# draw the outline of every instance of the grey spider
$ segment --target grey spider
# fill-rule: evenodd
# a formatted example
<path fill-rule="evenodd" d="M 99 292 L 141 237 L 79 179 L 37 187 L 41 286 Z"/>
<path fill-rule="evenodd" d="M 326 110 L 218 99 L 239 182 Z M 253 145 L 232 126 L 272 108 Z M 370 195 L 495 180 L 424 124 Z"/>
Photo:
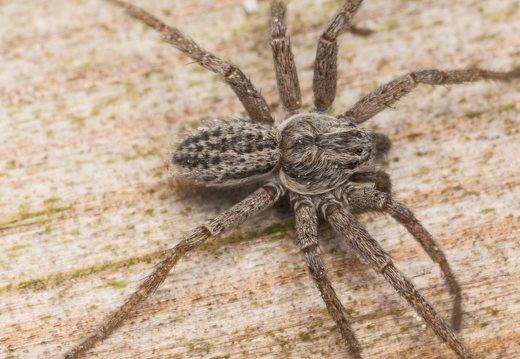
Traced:
<path fill-rule="evenodd" d="M 390 147 L 390 140 L 384 135 L 372 132 L 357 126 L 389 107 L 421 84 L 439 85 L 456 84 L 481 80 L 509 80 L 520 77 L 520 66 L 509 72 L 495 72 L 475 68 L 446 71 L 432 69 L 411 72 L 380 87 L 359 101 L 349 110 L 334 116 L 328 114 L 336 94 L 338 38 L 345 30 L 366 35 L 366 30 L 356 28 L 351 22 L 363 0 L 347 0 L 331 20 L 319 39 L 314 67 L 314 110 L 306 113 L 301 110 L 301 94 L 289 38 L 286 34 L 286 6 L 283 1 L 275 0 L 271 2 L 271 42 L 279 94 L 287 117 L 276 125 L 266 101 L 239 68 L 202 49 L 193 41 L 176 28 L 168 26 L 142 9 L 119 0 L 106 0 L 125 9 L 129 15 L 161 33 L 165 40 L 207 69 L 220 75 L 236 94 L 249 115 L 249 119 L 218 121 L 188 137 L 178 145 L 171 159 L 179 174 L 190 181 L 207 186 L 232 186 L 247 183 L 264 183 L 261 187 L 231 208 L 194 230 L 174 247 L 122 306 L 104 321 L 98 329 L 66 354 L 66 358 L 78 358 L 108 336 L 127 318 L 131 310 L 154 292 L 180 258 L 211 237 L 215 237 L 271 206 L 284 194 L 288 194 L 294 212 L 298 243 L 311 276 L 319 290 L 329 312 L 339 328 L 351 358 L 362 358 L 362 349 L 351 327 L 352 320 L 339 300 L 329 280 L 319 253 L 317 227 L 319 214 L 342 236 L 368 265 L 383 276 L 426 322 L 440 339 L 447 343 L 460 359 L 475 358 L 454 332 L 460 330 L 462 316 L 461 289 L 442 251 L 428 232 L 409 209 L 392 197 L 390 177 L 381 169 L 383 160 Z M 395 266 L 391 258 L 358 222 L 352 214 L 367 211 L 385 212 L 405 227 L 442 271 L 453 300 L 451 326 L 447 324 L 401 272 Z"/>

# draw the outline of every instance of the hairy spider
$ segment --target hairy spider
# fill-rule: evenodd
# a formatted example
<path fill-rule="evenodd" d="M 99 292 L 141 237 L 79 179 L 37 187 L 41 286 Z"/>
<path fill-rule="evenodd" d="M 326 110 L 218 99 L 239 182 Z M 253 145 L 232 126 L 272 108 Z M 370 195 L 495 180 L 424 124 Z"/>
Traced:
<path fill-rule="evenodd" d="M 167 256 L 118 310 L 106 319 L 96 331 L 66 354 L 66 358 L 78 358 L 121 325 L 132 309 L 154 292 L 180 258 L 211 237 L 215 237 L 271 206 L 287 192 L 295 213 L 297 239 L 305 261 L 330 314 L 337 324 L 352 358 L 361 358 L 362 349 L 351 328 L 352 320 L 340 302 L 329 280 L 319 253 L 317 227 L 319 214 L 343 237 L 366 263 L 383 276 L 426 322 L 440 339 L 444 341 L 461 359 L 475 358 L 455 333 L 460 329 L 462 312 L 461 289 L 443 253 L 430 234 L 407 207 L 392 197 L 390 177 L 380 168 L 391 141 L 384 135 L 372 132 L 357 126 L 396 102 L 421 84 L 439 85 L 456 84 L 481 80 L 509 80 L 520 77 L 520 66 L 509 72 L 495 72 L 475 68 L 445 71 L 432 69 L 411 72 L 380 87 L 359 101 L 349 110 L 334 116 L 328 114 L 336 94 L 338 38 L 345 30 L 366 35 L 366 30 L 356 28 L 351 23 L 363 0 L 347 0 L 331 20 L 319 39 L 314 67 L 314 110 L 307 113 L 301 111 L 301 94 L 289 38 L 286 34 L 286 6 L 283 1 L 273 0 L 271 6 L 271 42 L 279 94 L 287 117 L 276 124 L 265 100 L 239 68 L 202 49 L 176 28 L 168 26 L 138 7 L 116 0 L 107 0 L 127 10 L 128 14 L 161 33 L 165 40 L 207 69 L 220 75 L 236 94 L 249 115 L 249 119 L 218 121 L 188 137 L 178 145 L 171 159 L 177 173 L 190 181 L 207 186 L 230 186 L 263 182 L 262 186 L 240 202 L 207 223 L 197 228 L 170 250 Z M 442 271 L 453 300 L 451 326 L 444 320 L 395 266 L 391 258 L 358 222 L 352 214 L 367 211 L 386 212 L 405 227 Z"/>

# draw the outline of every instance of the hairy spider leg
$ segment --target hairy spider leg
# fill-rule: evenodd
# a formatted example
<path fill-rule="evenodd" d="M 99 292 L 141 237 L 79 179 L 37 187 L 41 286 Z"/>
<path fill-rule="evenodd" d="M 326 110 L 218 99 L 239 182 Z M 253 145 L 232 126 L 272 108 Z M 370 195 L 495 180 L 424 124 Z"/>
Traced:
<path fill-rule="evenodd" d="M 346 342 L 349 353 L 353 359 L 361 359 L 361 346 L 354 333 L 351 326 L 352 320 L 341 303 L 329 279 L 323 262 L 319 254 L 318 235 L 318 223 L 317 214 L 310 197 L 291 193 L 291 200 L 295 213 L 295 225 L 298 244 L 302 253 L 310 274 L 320 292 L 329 313 L 338 326 L 341 333 Z"/>
<path fill-rule="evenodd" d="M 216 237 L 226 230 L 237 226 L 253 215 L 257 214 L 271 206 L 283 195 L 284 190 L 279 184 L 269 183 L 254 192 L 243 200 L 205 224 L 195 229 L 175 246 L 169 250 L 165 259 L 156 265 L 152 273 L 140 284 L 138 288 L 115 312 L 105 319 L 96 330 L 79 344 L 66 353 L 65 359 L 74 359 L 82 356 L 99 342 L 108 337 L 114 330 L 120 326 L 134 308 L 149 297 L 164 280 L 168 274 L 178 261 L 181 258 L 211 237 Z"/>
<path fill-rule="evenodd" d="M 271 18 L 270 22 L 271 30 L 271 39 L 270 43 L 272 50 L 273 57 L 278 90 L 279 95 L 283 106 L 288 115 L 295 113 L 300 109 L 302 104 L 301 99 L 301 94 L 296 66 L 291 48 L 290 38 L 286 34 L 287 29 L 286 14 L 287 10 L 285 2 L 281 0 L 276 0 L 271 2 Z"/>
<path fill-rule="evenodd" d="M 435 310 L 417 290 L 411 281 L 406 278 L 395 266 L 391 258 L 385 250 L 370 235 L 359 223 L 350 212 L 345 209 L 340 203 L 325 200 L 323 206 L 323 211 L 327 220 L 336 232 L 344 236 L 347 241 L 360 257 L 373 269 L 382 275 L 393 287 L 414 309 L 426 322 L 439 338 L 446 342 L 451 349 L 462 359 L 474 359 L 473 355 L 460 340 L 457 335 L 443 319 L 439 316 Z"/>
<path fill-rule="evenodd" d="M 225 83 L 229 85 L 242 103 L 245 109 L 253 121 L 262 122 L 270 124 L 274 123 L 270 109 L 262 95 L 254 86 L 244 73 L 236 66 L 223 60 L 215 55 L 202 49 L 197 43 L 182 33 L 179 29 L 167 25 L 146 11 L 138 7 L 119 0 L 105 0 L 126 10 L 127 14 L 145 24 L 160 33 L 164 40 L 207 69 L 221 76 Z"/>
<path fill-rule="evenodd" d="M 338 37 L 344 32 L 352 26 L 351 22 L 353 18 L 362 4 L 362 0 L 347 0 L 345 3 L 332 19 L 322 34 L 318 42 L 314 67 L 313 89 L 314 95 L 314 105 L 318 111 L 325 112 L 331 107 L 336 95 L 337 77 Z"/>
<path fill-rule="evenodd" d="M 341 114 L 339 117 L 345 117 L 349 119 L 353 122 L 359 124 L 371 118 L 380 112 L 388 108 L 415 89 L 419 84 L 442 85 L 459 84 L 484 80 L 492 80 L 509 81 L 515 79 L 520 78 L 520 65 L 512 70 L 507 72 L 499 72 L 479 69 L 477 68 L 443 71 L 434 69 L 415 71 L 399 77 L 381 86 L 360 100 L 349 110 Z"/>

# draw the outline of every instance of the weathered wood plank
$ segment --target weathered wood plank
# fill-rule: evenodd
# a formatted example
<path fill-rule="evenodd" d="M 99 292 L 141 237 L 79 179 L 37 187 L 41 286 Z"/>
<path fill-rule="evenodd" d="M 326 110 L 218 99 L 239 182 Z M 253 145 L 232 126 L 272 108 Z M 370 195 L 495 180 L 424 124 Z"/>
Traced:
<path fill-rule="evenodd" d="M 10 358 L 52 358 L 68 349 L 122 302 L 161 257 L 161 251 L 175 244 L 186 231 L 234 203 L 246 193 L 218 193 L 181 187 L 169 178 L 166 163 L 172 144 L 206 118 L 227 118 L 244 112 L 227 86 L 160 41 L 157 36 L 102 1 L 0 1 L 0 241 L 0 356 Z M 462 285 L 465 311 L 462 338 L 482 358 L 520 358 L 520 294 L 519 199 L 520 191 L 520 82 L 507 84 L 481 83 L 449 88 L 421 88 L 398 105 L 396 111 L 389 110 L 366 124 L 390 135 L 394 143 L 389 168 L 398 197 L 412 208 L 440 242 Z M 291 216 L 283 206 L 271 210 L 181 262 L 157 293 L 134 314 L 127 324 L 91 353 L 91 357 L 144 358 L 243 357 L 338 358 L 347 356 L 340 337 L 308 275 L 293 238 Z M 414 69 L 466 67 L 478 62 L 481 67 L 504 70 L 520 63 L 520 11 L 516 1 L 367 1 L 357 20 L 379 30 L 370 38 L 342 37 L 336 110 L 341 111 L 382 82 Z M 368 358 L 453 358 L 453 354 L 442 345 L 389 286 L 352 255 L 327 228 L 323 228 L 322 252 L 339 295 L 355 319 L 354 326 Z M 267 3 L 262 1 L 260 12 L 246 16 L 238 0 L 159 1 L 138 3 L 189 33 L 205 47 L 233 61 L 247 73 L 274 108 L 278 102 L 267 34 Z M 363 216 L 362 221 L 437 309 L 449 317 L 450 299 L 439 272 L 402 228 L 383 216 Z M 318 35 L 339 1 L 305 1 L 301 7 L 289 5 L 289 30 L 302 85 L 304 103 L 311 104 L 312 63 Z"/>

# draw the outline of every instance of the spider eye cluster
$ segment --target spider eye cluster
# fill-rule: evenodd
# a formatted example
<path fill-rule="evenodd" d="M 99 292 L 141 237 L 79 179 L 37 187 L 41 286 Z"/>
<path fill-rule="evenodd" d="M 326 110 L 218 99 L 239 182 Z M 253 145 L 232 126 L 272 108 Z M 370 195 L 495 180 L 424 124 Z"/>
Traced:
<path fill-rule="evenodd" d="M 310 113 L 295 116 L 282 125 L 281 132 L 282 136 L 281 147 L 282 153 L 280 178 L 287 187 L 296 192 L 304 194 L 315 194 L 322 193 L 332 190 L 346 182 L 349 176 L 363 166 L 369 166 L 372 149 L 372 137 L 367 131 L 344 119 L 338 119 L 324 114 Z"/>
<path fill-rule="evenodd" d="M 272 127 L 242 120 L 233 120 L 229 121 L 214 121 L 211 125 L 196 132 L 185 139 L 178 145 L 173 156 L 172 160 L 176 173 L 190 181 L 204 185 L 214 186 L 223 185 L 231 185 L 254 181 L 263 178 L 271 173 L 277 165 L 280 156 L 278 136 Z"/>

